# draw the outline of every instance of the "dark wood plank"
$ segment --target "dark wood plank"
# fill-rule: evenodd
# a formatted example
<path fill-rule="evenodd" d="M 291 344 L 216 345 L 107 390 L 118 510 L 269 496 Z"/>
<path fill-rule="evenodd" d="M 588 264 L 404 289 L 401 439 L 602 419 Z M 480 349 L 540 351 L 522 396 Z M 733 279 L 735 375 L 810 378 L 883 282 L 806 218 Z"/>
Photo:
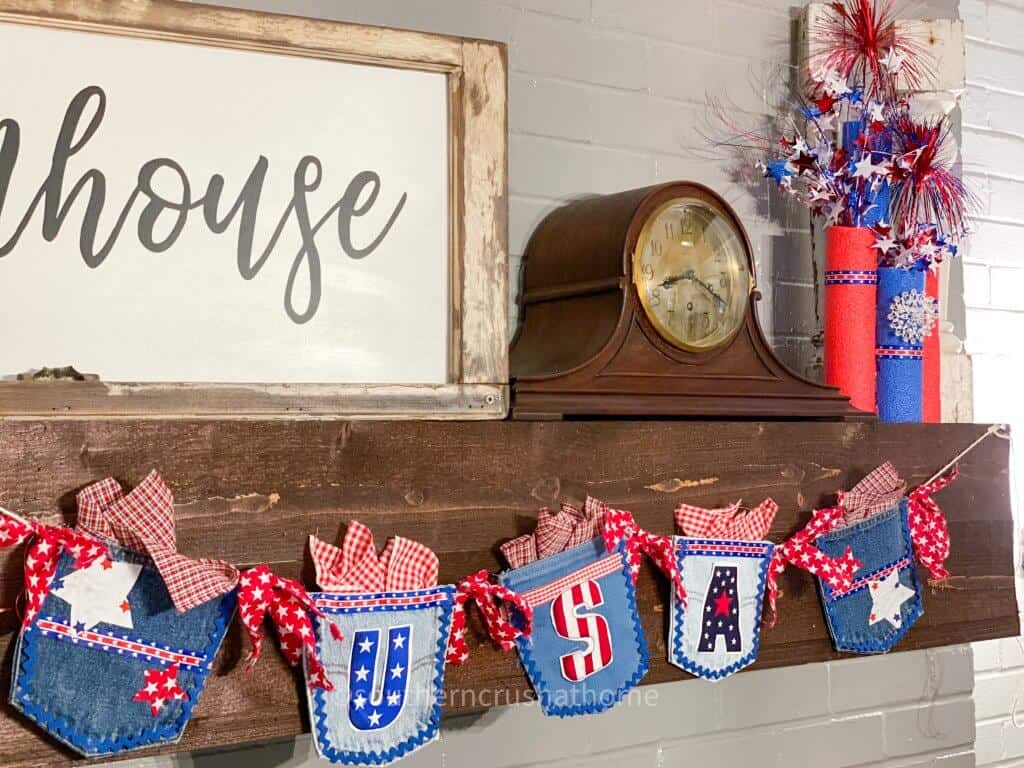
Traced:
<path fill-rule="evenodd" d="M 52 522 L 73 520 L 74 491 L 109 474 L 131 486 L 157 466 L 176 492 L 180 548 L 188 554 L 222 557 L 243 566 L 267 561 L 282 574 L 302 577 L 313 587 L 306 547 L 309 532 L 334 540 L 348 519 L 358 518 L 372 527 L 380 543 L 396 532 L 432 545 L 441 557 L 443 579 L 451 582 L 478 568 L 499 569 L 496 545 L 532 528 L 537 507 L 591 494 L 634 512 L 641 524 L 659 533 L 672 532 L 672 509 L 679 500 L 714 506 L 741 497 L 751 504 L 770 494 L 782 507 L 770 537 L 778 542 L 806 521 L 809 508 L 829 502 L 836 488 L 849 487 L 880 462 L 890 458 L 912 484 L 923 481 L 986 428 L 976 425 L 880 425 L 867 423 L 523 422 L 477 423 L 375 422 L 92 422 L 70 421 L 0 422 L 0 505 Z M 1018 624 L 1014 585 L 1007 442 L 992 437 L 961 463 L 961 479 L 938 497 L 951 522 L 956 590 L 926 591 L 925 614 L 898 647 L 899 651 L 1017 634 Z M 270 647 L 254 673 L 243 672 L 244 640 L 234 627 L 179 749 L 188 750 L 288 737 L 308 729 L 298 678 Z M 815 587 L 809 576 L 791 571 L 783 577 L 780 623 L 763 633 L 758 669 L 834 659 Z M 515 654 L 501 654 L 483 642 L 475 611 L 471 616 L 476 648 L 468 665 L 447 671 L 448 712 L 463 712 L 526 699 L 530 691 Z M 3 703 L 0 721 L 4 766 L 56 765 L 73 758 Z M 641 576 L 639 600 L 652 658 L 647 684 L 688 677 L 665 661 L 666 586 L 648 567 Z M 19 553 L 0 554 L 0 597 L 10 607 L 21 585 Z M 9 611 L 0 624 L 5 663 L 0 686 L 8 685 L 15 614 Z"/>

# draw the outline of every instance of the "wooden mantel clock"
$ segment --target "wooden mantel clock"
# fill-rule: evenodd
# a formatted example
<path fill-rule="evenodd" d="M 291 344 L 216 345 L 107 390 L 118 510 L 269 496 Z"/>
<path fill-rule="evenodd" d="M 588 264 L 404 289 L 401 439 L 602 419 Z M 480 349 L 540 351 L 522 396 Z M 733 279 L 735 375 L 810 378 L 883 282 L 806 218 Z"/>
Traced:
<path fill-rule="evenodd" d="M 717 194 L 693 182 L 672 183 L 575 201 L 547 215 L 531 238 L 525 258 L 521 327 L 510 352 L 514 418 L 554 418 L 591 415 L 853 419 L 873 418 L 853 408 L 839 391 L 799 377 L 776 359 L 757 322 L 754 303 L 758 302 L 750 244 L 737 216 Z"/>

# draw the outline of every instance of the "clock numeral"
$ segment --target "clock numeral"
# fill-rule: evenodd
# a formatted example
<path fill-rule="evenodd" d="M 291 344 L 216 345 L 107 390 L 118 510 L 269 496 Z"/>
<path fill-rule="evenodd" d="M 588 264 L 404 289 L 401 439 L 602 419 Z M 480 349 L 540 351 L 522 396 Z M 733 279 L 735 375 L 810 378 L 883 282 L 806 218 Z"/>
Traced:
<path fill-rule="evenodd" d="M 657 287 L 650 291 L 650 298 L 651 306 L 654 307 L 660 306 L 661 302 L 660 291 Z"/>
<path fill-rule="evenodd" d="M 651 254 L 654 258 L 658 258 L 661 256 L 663 249 L 662 242 L 655 240 L 650 240 L 650 246 Z"/>
<path fill-rule="evenodd" d="M 693 304 L 692 302 L 688 302 L 687 305 L 687 310 L 691 312 L 693 311 Z"/>
<path fill-rule="evenodd" d="M 650 264 L 642 264 L 642 276 L 647 280 L 653 280 L 654 276 L 654 267 Z"/>
<path fill-rule="evenodd" d="M 710 329 L 710 316 L 709 312 L 704 312 L 702 315 L 702 325 L 704 330 L 707 331 Z"/>
<path fill-rule="evenodd" d="M 665 232 L 666 238 L 670 240 L 674 238 L 674 230 L 672 221 L 667 221 L 664 223 L 665 227 Z"/>

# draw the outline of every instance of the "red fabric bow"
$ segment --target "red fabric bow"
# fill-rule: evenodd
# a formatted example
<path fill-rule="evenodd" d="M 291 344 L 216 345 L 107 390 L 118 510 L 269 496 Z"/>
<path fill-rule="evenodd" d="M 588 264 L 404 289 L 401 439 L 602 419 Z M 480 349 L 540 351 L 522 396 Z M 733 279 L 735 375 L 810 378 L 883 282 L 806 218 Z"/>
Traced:
<path fill-rule="evenodd" d="M 499 547 L 510 567 L 514 569 L 582 544 L 599 536 L 604 505 L 589 496 L 583 509 L 564 502 L 557 513 L 552 513 L 546 508 L 540 509 L 534 533 L 521 535 Z"/>
<path fill-rule="evenodd" d="M 309 545 L 319 587 L 324 590 L 349 593 L 372 593 L 390 591 L 404 591 L 437 587 L 439 562 L 437 556 L 430 548 L 418 542 L 401 537 L 391 537 L 378 558 L 371 530 L 356 520 L 348 524 L 340 549 L 311 535 Z"/>
<path fill-rule="evenodd" d="M 625 544 L 626 554 L 634 584 L 639 574 L 641 558 L 646 554 L 672 582 L 679 598 L 686 605 L 686 593 L 678 567 L 672 537 L 655 535 L 641 528 L 635 521 L 631 512 L 623 510 L 613 509 L 593 499 L 596 504 L 603 506 L 603 517 L 602 533 L 608 552 L 614 551 L 623 540 Z M 593 501 L 588 498 L 588 505 Z"/>
<path fill-rule="evenodd" d="M 0 547 L 16 547 L 30 538 L 34 538 L 26 552 L 24 568 L 24 579 L 27 603 L 21 629 L 27 629 L 41 609 L 56 571 L 62 551 L 66 551 L 75 559 L 75 568 L 86 568 L 101 557 L 109 554 L 105 546 L 90 536 L 63 526 L 51 526 L 6 515 L 0 516 Z"/>
<path fill-rule="evenodd" d="M 776 605 L 778 593 L 777 580 L 789 563 L 819 577 L 836 590 L 849 588 L 854 572 L 863 565 L 854 557 L 850 546 L 840 558 L 834 558 L 821 551 L 816 544 L 817 538 L 845 525 L 844 508 L 838 507 L 814 510 L 810 520 L 804 529 L 796 533 L 786 541 L 776 546 L 769 568 L 766 587 L 770 616 L 766 623 L 769 628 L 774 626 L 777 619 Z"/>
<path fill-rule="evenodd" d="M 114 541 L 129 549 L 149 555 L 164 581 L 176 610 L 182 613 L 232 590 L 238 581 L 238 570 L 227 562 L 207 558 L 193 559 L 177 553 L 173 493 L 154 469 L 142 482 L 126 495 L 116 480 L 108 478 L 88 486 L 77 494 L 78 513 L 77 528 L 96 537 Z"/>
<path fill-rule="evenodd" d="M 464 579 L 457 587 L 446 658 L 447 663 L 462 664 L 469 656 L 469 650 L 465 640 L 466 602 L 471 599 L 476 602 L 481 611 L 488 634 L 502 650 L 510 650 L 519 636 L 529 636 L 532 632 L 533 613 L 531 608 L 519 594 L 499 584 L 491 583 L 488 570 L 482 570 Z M 497 603 L 499 599 L 507 606 L 511 605 L 521 614 L 522 628 L 515 627 L 507 617 L 507 609 Z"/>
<path fill-rule="evenodd" d="M 954 467 L 950 473 L 915 489 L 908 495 L 908 520 L 916 558 L 928 570 L 930 578 L 935 581 L 941 581 L 949 578 L 951 574 L 944 564 L 950 552 L 950 540 L 948 526 L 944 514 L 932 497 L 932 494 L 946 487 L 958 477 L 958 468 Z"/>
<path fill-rule="evenodd" d="M 289 664 L 297 667 L 305 652 L 310 686 L 330 691 L 333 687 L 317 654 L 310 614 L 325 618 L 302 585 L 297 581 L 280 577 L 272 573 L 267 565 L 259 565 L 241 573 L 238 582 L 238 597 L 239 613 L 248 634 L 252 648 L 248 664 L 250 670 L 261 656 L 264 618 L 269 616 L 277 631 L 282 652 Z M 332 623 L 328 622 L 332 636 L 337 640 L 342 639 L 340 630 Z"/>

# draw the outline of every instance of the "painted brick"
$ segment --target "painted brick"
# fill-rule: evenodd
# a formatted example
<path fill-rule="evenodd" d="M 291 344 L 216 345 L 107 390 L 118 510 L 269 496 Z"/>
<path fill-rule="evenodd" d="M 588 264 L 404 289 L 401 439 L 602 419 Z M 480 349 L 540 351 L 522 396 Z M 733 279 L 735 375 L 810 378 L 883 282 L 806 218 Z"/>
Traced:
<path fill-rule="evenodd" d="M 998 669 L 1002 666 L 1001 659 L 1001 650 L 1002 640 L 991 640 L 972 644 L 972 649 L 974 656 L 974 667 L 975 673 L 988 671 Z"/>
<path fill-rule="evenodd" d="M 726 678 L 718 683 L 721 692 L 723 709 L 728 719 L 728 727 L 738 729 L 753 726 L 791 721 L 824 715 L 828 712 L 828 670 L 824 664 L 809 664 L 798 667 L 755 671 Z M 762 695 L 763 691 L 772 691 L 771 702 L 767 707 Z"/>
<path fill-rule="evenodd" d="M 1024 314 L 1017 312 L 998 310 L 974 310 L 968 316 L 966 346 L 969 353 L 1007 353 L 1007 340 L 1024 338 Z"/>
<path fill-rule="evenodd" d="M 741 733 L 732 733 L 720 738 L 678 741 L 663 745 L 661 749 L 659 767 L 664 768 L 692 768 L 696 766 L 744 766 L 756 760 L 768 766 L 777 764 L 771 759 L 777 748 L 775 737 L 770 733 L 745 734 Z"/>
<path fill-rule="evenodd" d="M 1020 50 L 1024 39 L 1024 12 L 1018 7 L 1010 7 L 997 2 L 989 2 L 988 7 L 988 41 L 997 44 Z"/>
<path fill-rule="evenodd" d="M 510 198 L 509 212 L 510 218 L 509 228 L 510 240 L 510 254 L 521 255 L 525 254 L 529 239 L 536 227 L 547 213 L 557 207 L 559 203 L 519 197 L 512 194 Z"/>
<path fill-rule="evenodd" d="M 1024 686 L 1024 670 L 1014 670 L 979 674 L 976 679 L 974 693 L 977 715 L 978 719 L 995 718 L 1009 714 L 1015 696 Z"/>
<path fill-rule="evenodd" d="M 988 208 L 989 214 L 994 217 L 1012 221 L 1017 221 L 1024 225 L 1024 181 L 995 178 L 989 178 L 990 201 Z M 1020 115 L 1024 116 L 1024 97 L 1020 97 L 1019 102 Z"/>
<path fill-rule="evenodd" d="M 1001 720 L 981 723 L 976 726 L 975 747 L 977 765 L 982 766 L 997 762 L 1003 758 L 1003 734 L 1004 724 Z"/>
<path fill-rule="evenodd" d="M 746 58 L 696 50 L 654 40 L 648 46 L 648 73 L 650 90 L 655 95 L 684 100 L 701 105 L 706 104 L 709 97 L 718 98 L 747 112 L 758 113 L 765 112 L 763 66 Z"/>
<path fill-rule="evenodd" d="M 835 768 L 858 765 L 881 759 L 885 754 L 883 750 L 883 716 L 876 714 L 868 714 L 795 727 L 782 729 L 778 732 L 774 746 L 780 766 L 803 766 L 826 765 Z"/>
<path fill-rule="evenodd" d="M 540 16 L 533 14 L 522 14 L 516 17 L 510 55 L 512 70 L 521 71 L 620 88 L 639 90 L 646 86 L 646 55 L 644 42 L 637 37 L 599 29 L 577 22 Z"/>
<path fill-rule="evenodd" d="M 654 163 L 649 156 L 640 153 L 596 147 L 536 137 L 514 136 L 510 138 L 510 190 L 514 194 L 563 199 L 586 194 L 607 193 L 654 183 Z"/>
<path fill-rule="evenodd" d="M 968 20 L 966 28 L 969 38 L 966 43 L 967 82 L 970 88 L 977 85 L 994 87 L 1013 92 L 1024 92 L 1024 84 L 1019 76 L 1024 60 L 1024 47 L 1019 47 L 1015 50 L 993 46 L 981 40 L 969 37 L 974 32 Z"/>
<path fill-rule="evenodd" d="M 510 6 L 545 14 L 582 20 L 588 18 L 590 14 L 590 0 L 516 0 L 512 2 L 505 0 L 496 0 L 497 4 Z"/>
<path fill-rule="evenodd" d="M 971 662 L 970 646 L 955 646 L 936 650 L 920 651 L 885 657 L 842 660 L 831 664 L 831 697 L 832 711 L 837 712 L 884 707 L 894 703 L 925 701 L 938 697 L 971 692 L 974 683 Z"/>
<path fill-rule="evenodd" d="M 981 222 L 977 229 L 968 240 L 964 249 L 963 258 L 967 262 L 991 265 L 1017 266 L 1024 263 L 1021 258 L 1024 251 L 1024 227 L 987 220 Z"/>
<path fill-rule="evenodd" d="M 712 28 L 712 3 L 680 2 L 676 0 L 635 0 L 625 3 L 620 0 L 592 0 L 591 18 L 594 24 L 626 31 L 654 39 L 666 39 L 690 45 L 699 45 L 699 31 Z"/>
<path fill-rule="evenodd" d="M 789 62 L 792 24 L 787 12 L 767 10 L 763 4 L 741 6 L 725 2 L 714 3 L 715 20 L 714 25 L 716 46 L 710 50 L 731 54 L 762 62 Z"/>
<path fill-rule="evenodd" d="M 512 73 L 509 80 L 510 130 L 514 133 L 525 133 L 581 141 L 589 141 L 593 134 L 593 88 L 587 85 L 518 73 Z"/>
<path fill-rule="evenodd" d="M 964 301 L 966 306 L 970 308 L 982 308 L 990 306 L 991 301 L 989 275 L 989 267 L 981 264 L 965 263 L 962 265 L 964 278 Z"/>
<path fill-rule="evenodd" d="M 887 756 L 903 756 L 917 754 L 927 750 L 973 743 L 975 732 L 975 721 L 974 704 L 969 696 L 933 704 L 925 710 L 915 706 L 897 710 L 888 710 L 884 713 L 885 729 L 885 748 Z"/>
<path fill-rule="evenodd" d="M 993 307 L 1003 309 L 1024 310 L 1024 270 L 1008 267 L 991 267 L 990 272 L 990 289 L 991 295 L 990 300 Z"/>
<path fill-rule="evenodd" d="M 1005 669 L 1024 667 L 1024 638 L 1005 638 L 998 641 L 1000 652 L 1001 666 Z"/>

